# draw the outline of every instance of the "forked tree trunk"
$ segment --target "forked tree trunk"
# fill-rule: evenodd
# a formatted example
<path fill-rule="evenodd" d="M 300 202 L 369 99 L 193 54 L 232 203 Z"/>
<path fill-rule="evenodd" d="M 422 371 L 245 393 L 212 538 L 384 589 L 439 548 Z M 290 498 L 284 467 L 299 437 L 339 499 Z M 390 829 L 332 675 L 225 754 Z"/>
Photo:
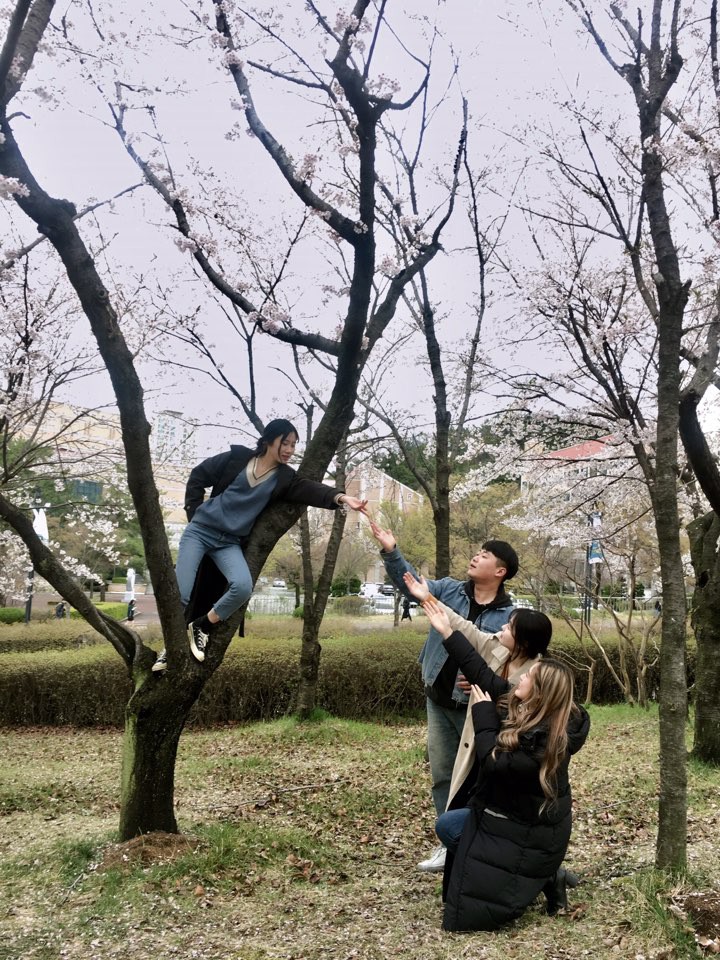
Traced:
<path fill-rule="evenodd" d="M 720 555 L 718 551 L 720 544 L 720 518 L 711 511 L 688 525 L 692 561 L 696 579 L 696 585 L 692 603 L 692 623 L 696 637 L 697 651 L 695 686 L 695 721 L 693 755 L 703 761 L 720 765 Z"/>

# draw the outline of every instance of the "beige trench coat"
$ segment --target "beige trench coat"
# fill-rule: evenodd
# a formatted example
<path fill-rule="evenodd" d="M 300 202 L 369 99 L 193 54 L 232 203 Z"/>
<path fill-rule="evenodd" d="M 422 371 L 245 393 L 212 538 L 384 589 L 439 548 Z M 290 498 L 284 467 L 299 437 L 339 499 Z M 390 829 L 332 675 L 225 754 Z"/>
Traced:
<path fill-rule="evenodd" d="M 448 617 L 451 627 L 464 635 L 492 669 L 498 673 L 510 657 L 510 651 L 500 643 L 495 635 L 480 630 L 473 624 L 440 602 Z M 471 692 L 464 726 L 462 731 L 460 743 L 453 768 L 447 809 L 449 809 L 453 798 L 467 778 L 471 771 L 474 761 L 474 732 L 471 711 L 472 704 L 479 701 L 477 696 Z M 507 681 L 513 686 L 517 684 L 521 678 L 542 657 L 525 661 L 519 668 L 513 670 L 510 665 Z"/>

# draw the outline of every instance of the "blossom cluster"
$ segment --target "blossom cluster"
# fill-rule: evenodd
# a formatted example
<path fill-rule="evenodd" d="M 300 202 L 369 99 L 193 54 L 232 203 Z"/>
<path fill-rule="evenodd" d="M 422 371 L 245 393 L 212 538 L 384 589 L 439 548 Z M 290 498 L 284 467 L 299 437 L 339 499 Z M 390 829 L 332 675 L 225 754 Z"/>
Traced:
<path fill-rule="evenodd" d="M 0 176 L 0 199 L 5 199 L 16 196 L 29 196 L 29 191 L 27 186 L 21 183 L 17 178 L 11 177 Z"/>

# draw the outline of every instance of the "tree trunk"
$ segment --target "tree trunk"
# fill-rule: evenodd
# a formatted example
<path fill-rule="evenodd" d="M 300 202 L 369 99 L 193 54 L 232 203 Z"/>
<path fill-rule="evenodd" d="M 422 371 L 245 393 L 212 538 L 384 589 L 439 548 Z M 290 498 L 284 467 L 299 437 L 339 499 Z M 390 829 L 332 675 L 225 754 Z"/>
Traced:
<path fill-rule="evenodd" d="M 704 762 L 720 764 L 720 555 L 718 551 L 720 536 L 720 518 L 711 511 L 688 525 L 692 561 L 696 579 L 696 585 L 692 603 L 692 621 L 697 647 L 695 686 L 695 721 L 693 755 Z"/>
<path fill-rule="evenodd" d="M 330 591 L 338 554 L 345 526 L 346 514 L 341 508 L 335 514 L 321 573 L 318 579 L 317 589 L 313 590 L 313 575 L 310 550 L 310 530 L 306 513 L 301 520 L 305 596 L 300 661 L 300 677 L 296 700 L 296 713 L 300 719 L 308 719 L 316 708 L 321 647 L 318 638 Z M 336 483 L 342 488 L 345 482 L 346 450 L 344 440 L 337 457 Z"/>
<path fill-rule="evenodd" d="M 687 709 L 686 642 L 686 598 L 680 536 L 680 523 L 677 497 L 679 421 L 679 353 L 684 305 L 688 295 L 676 286 L 674 296 L 660 284 L 661 312 L 659 323 L 658 411 L 655 458 L 655 474 L 651 490 L 660 560 L 663 595 L 663 611 L 659 662 L 660 667 L 659 722 L 660 760 L 659 823 L 656 850 L 656 867 L 677 872 L 685 869 L 687 853 L 687 766 L 686 731 Z"/>
<path fill-rule="evenodd" d="M 441 497 L 439 491 L 433 511 L 436 541 L 435 564 L 434 579 L 440 579 L 450 575 L 450 520 L 449 497 L 446 484 L 445 495 Z M 441 471 L 438 465 L 437 475 L 439 480 Z"/>
<path fill-rule="evenodd" d="M 123 841 L 154 831 L 178 832 L 174 806 L 174 774 L 178 743 L 189 713 L 207 679 L 196 671 L 196 675 L 176 676 L 172 684 L 167 674 L 147 685 L 147 669 L 135 677 L 140 684 L 131 697 L 125 710 L 125 732 L 123 745 L 119 839 Z"/>
<path fill-rule="evenodd" d="M 314 617 L 308 617 L 307 604 L 306 605 L 301 644 L 300 667 L 300 677 L 296 699 L 296 714 L 301 720 L 308 720 L 316 708 L 320 660 L 322 647 L 318 640 L 319 624 Z"/>
<path fill-rule="evenodd" d="M 686 644 L 686 600 L 680 538 L 680 522 L 677 497 L 680 387 L 680 360 L 684 313 L 691 284 L 682 280 L 678 253 L 664 196 L 663 159 L 653 145 L 661 143 L 661 108 L 683 65 L 674 34 L 668 54 L 660 50 L 659 31 L 653 30 L 647 61 L 647 88 L 637 63 L 626 77 L 634 90 L 639 111 L 642 152 L 641 168 L 648 223 L 657 267 L 653 275 L 659 308 L 656 318 L 658 337 L 658 395 L 654 477 L 648 476 L 659 548 L 663 597 L 663 613 L 660 652 L 660 686 L 659 715 L 660 763 L 659 819 L 655 867 L 676 872 L 685 870 L 687 861 L 687 771 L 685 738 L 687 713 Z"/>

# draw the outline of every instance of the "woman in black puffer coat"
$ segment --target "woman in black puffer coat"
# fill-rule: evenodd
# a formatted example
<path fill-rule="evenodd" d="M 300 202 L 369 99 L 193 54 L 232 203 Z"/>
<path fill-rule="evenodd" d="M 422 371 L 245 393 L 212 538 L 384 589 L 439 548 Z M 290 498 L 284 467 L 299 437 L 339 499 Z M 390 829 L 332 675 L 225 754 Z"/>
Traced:
<path fill-rule="evenodd" d="M 479 700 L 472 708 L 479 775 L 466 807 L 449 810 L 437 820 L 436 831 L 449 852 L 444 881 L 445 906 L 443 928 L 454 931 L 493 930 L 520 916 L 542 890 L 547 894 L 549 913 L 565 902 L 565 882 L 575 880 L 561 868 L 571 834 L 571 796 L 568 772 L 570 756 L 582 747 L 591 726 L 587 711 L 573 703 L 573 679 L 570 670 L 558 661 L 542 660 L 512 689 L 488 667 L 463 635 L 452 630 L 443 611 L 430 600 L 424 606 L 432 624 L 444 637 L 444 644 L 461 671 L 474 686 Z"/>

